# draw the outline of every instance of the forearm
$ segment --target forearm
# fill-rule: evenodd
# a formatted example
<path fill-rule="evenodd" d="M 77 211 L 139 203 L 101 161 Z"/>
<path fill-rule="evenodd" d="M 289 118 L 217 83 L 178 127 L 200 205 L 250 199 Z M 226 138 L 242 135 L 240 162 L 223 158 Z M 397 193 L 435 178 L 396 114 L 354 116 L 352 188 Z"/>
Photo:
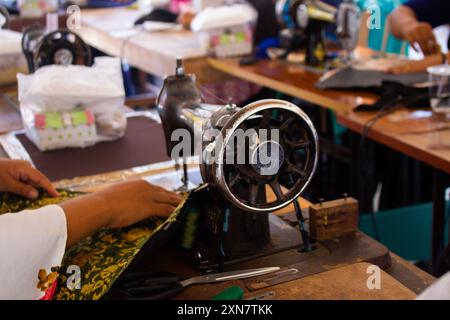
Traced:
<path fill-rule="evenodd" d="M 389 16 L 389 23 L 392 33 L 396 38 L 400 39 L 405 40 L 405 35 L 404 37 L 403 30 L 409 25 L 418 21 L 413 10 L 406 6 L 400 6 L 392 12 Z"/>
<path fill-rule="evenodd" d="M 65 212 L 67 224 L 67 247 L 70 247 L 92 234 L 96 231 L 110 224 L 110 218 L 114 207 L 111 203 L 107 201 L 99 194 L 91 194 L 69 200 L 61 204 L 60 205 Z"/>
<path fill-rule="evenodd" d="M 181 197 L 160 187 L 154 186 L 143 180 L 136 179 L 131 181 L 120 183 L 100 191 L 64 202 L 59 206 L 65 211 L 67 226 L 67 247 L 70 247 L 103 227 L 120 228 L 129 226 L 153 216 L 167 216 L 174 211 L 181 200 Z"/>

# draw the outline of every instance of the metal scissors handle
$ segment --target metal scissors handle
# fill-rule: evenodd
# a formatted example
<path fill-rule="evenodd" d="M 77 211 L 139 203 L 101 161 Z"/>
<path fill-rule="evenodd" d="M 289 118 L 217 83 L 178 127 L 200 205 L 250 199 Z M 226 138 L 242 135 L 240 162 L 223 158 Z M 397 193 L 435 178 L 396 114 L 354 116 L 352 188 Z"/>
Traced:
<path fill-rule="evenodd" d="M 183 286 L 179 283 L 181 279 L 175 274 L 167 272 L 136 272 L 122 276 L 115 286 L 114 289 L 123 294 L 125 299 L 140 300 L 157 300 L 166 299 L 174 296 L 183 290 Z"/>
<path fill-rule="evenodd" d="M 167 272 L 138 272 L 127 274 L 121 277 L 115 286 L 115 289 L 125 295 L 126 298 L 138 300 L 153 300 L 166 299 L 174 296 L 180 292 L 186 287 L 193 284 L 216 283 L 236 279 L 248 278 L 270 273 L 280 270 L 280 267 L 270 267 L 266 268 L 261 268 L 235 271 L 199 276 L 187 279 L 183 281 L 175 274 Z"/>

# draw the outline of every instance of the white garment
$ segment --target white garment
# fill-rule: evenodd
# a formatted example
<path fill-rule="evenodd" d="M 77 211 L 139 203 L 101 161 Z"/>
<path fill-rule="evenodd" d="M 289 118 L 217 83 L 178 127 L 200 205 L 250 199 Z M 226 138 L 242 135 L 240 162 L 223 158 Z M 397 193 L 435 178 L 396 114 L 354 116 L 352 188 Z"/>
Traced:
<path fill-rule="evenodd" d="M 48 275 L 53 267 L 60 266 L 65 250 L 67 235 L 66 217 L 62 208 L 56 205 L 49 205 L 36 210 L 26 210 L 13 214 L 9 213 L 0 216 L 0 299 L 38 299 L 44 296 L 44 292 L 37 288 L 39 269 L 45 269 Z"/>
<path fill-rule="evenodd" d="M 423 292 L 416 298 L 419 300 L 450 300 L 450 272 L 449 272 L 440 278 Z"/>

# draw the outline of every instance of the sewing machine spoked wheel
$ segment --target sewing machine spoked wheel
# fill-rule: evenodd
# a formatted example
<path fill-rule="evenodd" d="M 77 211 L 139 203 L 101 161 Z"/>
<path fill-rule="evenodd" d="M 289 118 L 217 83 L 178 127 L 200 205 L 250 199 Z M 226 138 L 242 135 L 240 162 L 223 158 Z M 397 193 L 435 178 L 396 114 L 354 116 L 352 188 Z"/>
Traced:
<path fill-rule="evenodd" d="M 218 159 L 222 160 L 215 164 L 215 173 L 216 184 L 223 192 L 226 198 L 238 207 L 246 211 L 257 213 L 267 213 L 275 211 L 289 204 L 293 199 L 297 198 L 310 182 L 316 167 L 318 156 L 318 138 L 312 122 L 302 110 L 289 102 L 278 100 L 262 100 L 246 106 L 235 114 L 222 130 L 224 139 L 218 153 Z M 277 198 L 273 201 L 268 203 L 265 196 L 265 186 L 270 187 Z M 248 192 L 242 192 L 243 187 Z"/>
<path fill-rule="evenodd" d="M 78 35 L 68 30 L 58 30 L 45 35 L 41 40 L 35 56 L 35 65 L 37 69 L 42 66 L 54 64 L 67 66 L 71 64 L 91 66 L 92 62 L 92 56 L 90 48 Z"/>

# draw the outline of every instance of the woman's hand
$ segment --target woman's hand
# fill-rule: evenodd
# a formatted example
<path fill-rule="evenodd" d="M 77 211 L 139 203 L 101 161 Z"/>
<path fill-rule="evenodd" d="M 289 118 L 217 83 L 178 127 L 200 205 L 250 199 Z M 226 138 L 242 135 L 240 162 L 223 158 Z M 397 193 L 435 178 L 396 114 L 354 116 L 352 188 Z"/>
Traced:
<path fill-rule="evenodd" d="M 195 12 L 189 10 L 183 11 L 179 14 L 179 15 L 176 22 L 182 25 L 184 29 L 190 30 L 190 27 L 191 23 L 195 17 L 196 16 Z"/>
<path fill-rule="evenodd" d="M 0 160 L 0 192 L 10 192 L 32 199 L 38 198 L 39 193 L 37 188 L 43 188 L 50 196 L 58 196 L 58 193 L 51 183 L 48 178 L 39 171 L 33 168 L 28 162 L 20 160 L 5 160 Z"/>
<path fill-rule="evenodd" d="M 417 51 L 419 50 L 418 45 L 424 54 L 425 55 L 431 55 L 440 53 L 440 49 L 433 32 L 432 27 L 428 22 L 418 21 L 415 13 L 411 8 L 405 5 L 399 5 L 388 17 L 388 21 L 392 34 L 397 38 L 408 41 L 413 48 Z"/>
<path fill-rule="evenodd" d="M 126 182 L 114 185 L 104 190 L 73 199 L 67 201 L 60 204 L 66 214 L 68 234 L 67 245 L 69 247 L 103 227 L 118 228 L 128 226 L 153 216 L 166 216 L 170 215 L 181 201 L 181 197 L 176 194 L 142 180 L 133 180 Z"/>
<path fill-rule="evenodd" d="M 110 211 L 110 221 L 108 226 L 112 228 L 119 228 L 128 226 L 150 217 L 153 216 L 167 217 L 172 213 L 180 202 L 181 198 L 178 194 L 168 191 L 158 186 L 153 185 L 143 180 L 133 180 L 128 182 L 118 184 L 112 187 L 103 190 L 95 194 L 96 197 L 100 197 L 104 199 L 107 204 L 112 204 Z"/>
<path fill-rule="evenodd" d="M 430 66 L 437 65 L 444 63 L 443 59 L 441 54 L 436 54 L 428 56 L 421 60 L 417 60 L 405 61 L 404 63 L 388 68 L 387 72 L 398 75 L 401 74 L 423 72 Z"/>
<path fill-rule="evenodd" d="M 415 22 L 406 26 L 403 31 L 403 38 L 418 52 L 417 43 L 424 54 L 425 55 L 431 55 L 440 53 L 440 48 L 434 35 L 433 30 L 430 24 L 423 22 Z"/>

